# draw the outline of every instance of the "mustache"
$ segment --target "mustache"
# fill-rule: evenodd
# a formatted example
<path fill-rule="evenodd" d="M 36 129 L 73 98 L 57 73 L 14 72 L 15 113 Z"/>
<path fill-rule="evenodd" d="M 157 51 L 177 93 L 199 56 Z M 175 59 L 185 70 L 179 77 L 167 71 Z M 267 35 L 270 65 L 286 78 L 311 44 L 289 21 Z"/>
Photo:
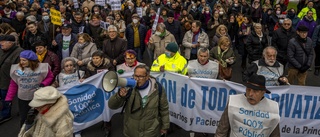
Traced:
<path fill-rule="evenodd" d="M 255 100 L 253 97 L 247 96 L 247 99 L 254 100 Z"/>

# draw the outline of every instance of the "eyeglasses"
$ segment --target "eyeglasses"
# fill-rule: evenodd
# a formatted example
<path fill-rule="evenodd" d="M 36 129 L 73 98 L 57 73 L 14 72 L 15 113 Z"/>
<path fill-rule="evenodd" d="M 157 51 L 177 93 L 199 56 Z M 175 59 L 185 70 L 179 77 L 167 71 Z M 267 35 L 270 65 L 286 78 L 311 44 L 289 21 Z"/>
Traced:
<path fill-rule="evenodd" d="M 288 23 L 283 23 L 283 25 L 291 26 L 290 25 L 292 24 Z"/>
<path fill-rule="evenodd" d="M 133 78 L 142 79 L 143 79 L 147 76 L 144 76 L 132 75 Z"/>

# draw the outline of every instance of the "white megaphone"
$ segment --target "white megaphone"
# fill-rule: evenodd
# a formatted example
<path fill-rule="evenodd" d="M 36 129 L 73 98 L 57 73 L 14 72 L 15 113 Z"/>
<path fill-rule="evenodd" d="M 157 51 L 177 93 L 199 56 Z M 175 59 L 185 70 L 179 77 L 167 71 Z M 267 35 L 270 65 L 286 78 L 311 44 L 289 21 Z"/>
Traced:
<path fill-rule="evenodd" d="M 102 85 L 103 89 L 107 92 L 109 92 L 113 91 L 116 87 L 120 86 L 121 87 L 135 87 L 137 82 L 134 79 L 130 78 L 119 78 L 116 72 L 114 71 L 109 71 L 105 73 L 102 80 Z"/>

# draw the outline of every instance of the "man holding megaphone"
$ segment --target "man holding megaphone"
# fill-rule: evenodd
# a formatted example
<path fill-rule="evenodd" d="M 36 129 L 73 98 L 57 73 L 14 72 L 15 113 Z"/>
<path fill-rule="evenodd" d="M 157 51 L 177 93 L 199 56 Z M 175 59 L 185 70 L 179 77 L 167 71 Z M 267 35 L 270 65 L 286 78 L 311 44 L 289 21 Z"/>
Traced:
<path fill-rule="evenodd" d="M 150 68 L 145 65 L 138 65 L 134 70 L 133 78 L 137 81 L 136 87 L 128 89 L 129 88 L 120 88 L 117 94 L 114 94 L 109 100 L 108 104 L 109 108 L 113 109 L 117 109 L 123 106 L 125 111 L 124 114 L 124 130 L 123 132 L 126 137 L 137 137 L 141 136 L 148 137 L 159 137 L 164 134 L 166 134 L 170 124 L 169 115 L 169 107 L 165 91 L 161 84 L 153 77 L 150 77 Z M 126 105 L 123 104 L 127 101 Z"/>

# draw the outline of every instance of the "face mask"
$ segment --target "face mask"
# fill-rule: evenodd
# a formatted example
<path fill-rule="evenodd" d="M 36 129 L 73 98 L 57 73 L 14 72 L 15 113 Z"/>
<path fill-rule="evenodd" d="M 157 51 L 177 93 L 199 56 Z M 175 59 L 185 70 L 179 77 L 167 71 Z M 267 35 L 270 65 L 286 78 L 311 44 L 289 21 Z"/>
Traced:
<path fill-rule="evenodd" d="M 195 7 L 197 6 L 192 6 L 193 9 L 197 8 Z"/>
<path fill-rule="evenodd" d="M 89 20 L 89 17 L 85 17 L 85 20 Z"/>
<path fill-rule="evenodd" d="M 276 14 L 280 14 L 281 11 L 276 11 Z"/>
<path fill-rule="evenodd" d="M 238 4 L 234 4 L 235 7 L 238 7 Z"/>
<path fill-rule="evenodd" d="M 220 11 L 222 12 L 219 12 L 220 15 L 223 15 L 224 12 Z"/>
<path fill-rule="evenodd" d="M 133 8 L 131 6 L 127 6 L 129 7 L 127 8 L 131 10 Z"/>
<path fill-rule="evenodd" d="M 150 3 L 153 5 L 154 3 L 155 2 Z"/>
<path fill-rule="evenodd" d="M 43 19 L 45 21 L 49 20 L 49 16 L 43 16 L 42 20 Z"/>
<path fill-rule="evenodd" d="M 88 0 L 88 2 L 91 2 L 91 0 Z"/>
<path fill-rule="evenodd" d="M 161 32 L 157 31 L 156 30 L 155 35 L 159 35 L 157 36 L 161 35 Z"/>
<path fill-rule="evenodd" d="M 170 2 L 167 2 L 167 5 L 170 5 Z"/>
<path fill-rule="evenodd" d="M 138 23 L 138 20 L 137 19 L 133 19 L 133 23 L 136 24 Z"/>
<path fill-rule="evenodd" d="M 194 1 L 191 1 L 192 4 L 194 4 Z"/>
<path fill-rule="evenodd" d="M 280 24 L 283 24 L 283 21 L 285 20 L 281 19 L 279 21 Z"/>
<path fill-rule="evenodd" d="M 209 14 L 209 11 L 204 11 L 208 14 Z"/>
<path fill-rule="evenodd" d="M 171 53 L 167 51 L 165 51 L 165 53 L 166 57 L 171 58 Z"/>
<path fill-rule="evenodd" d="M 61 22 L 64 22 L 65 20 L 66 19 L 61 19 Z"/>
<path fill-rule="evenodd" d="M 99 12 L 94 12 L 95 14 L 99 14 Z"/>

